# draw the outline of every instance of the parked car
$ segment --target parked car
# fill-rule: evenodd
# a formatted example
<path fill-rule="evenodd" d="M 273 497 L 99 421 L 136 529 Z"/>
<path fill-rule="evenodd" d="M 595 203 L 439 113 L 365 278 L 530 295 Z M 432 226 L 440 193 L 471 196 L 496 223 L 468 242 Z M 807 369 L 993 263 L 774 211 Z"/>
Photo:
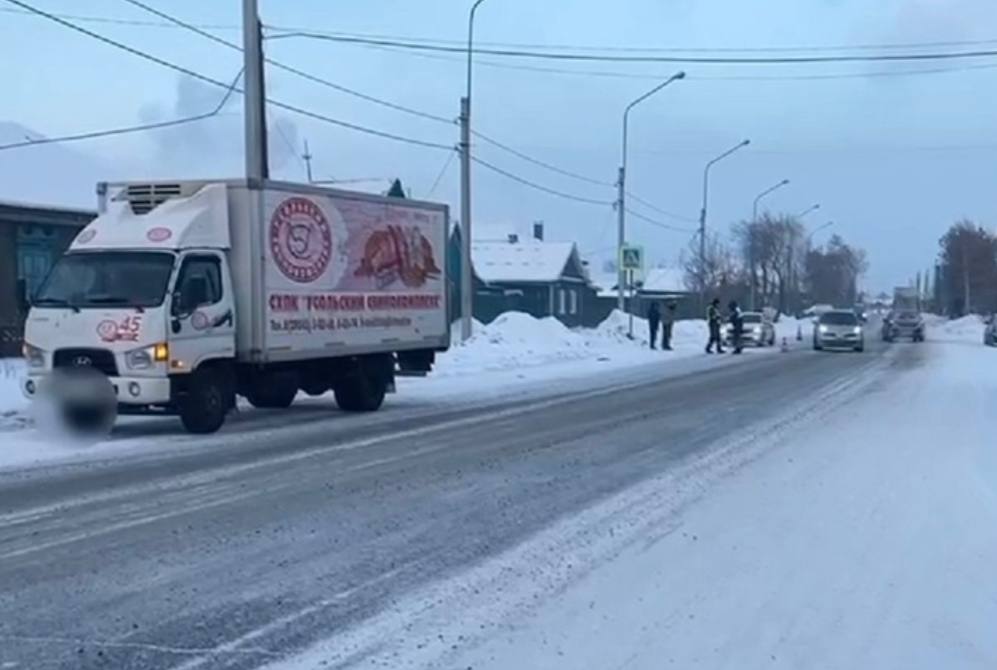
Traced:
<path fill-rule="evenodd" d="M 743 312 L 742 316 L 743 320 L 743 330 L 742 337 L 743 345 L 760 347 L 773 346 L 776 341 L 776 337 L 774 325 L 771 319 L 761 312 Z M 732 327 L 728 324 L 724 331 L 724 338 L 727 345 L 732 345 Z"/>
<path fill-rule="evenodd" d="M 986 322 L 986 327 L 984 331 L 983 341 L 985 346 L 997 347 L 997 313 L 989 317 Z"/>
<path fill-rule="evenodd" d="M 884 319 L 882 329 L 882 340 L 891 342 L 899 338 L 909 338 L 914 342 L 923 342 L 925 335 L 925 328 L 923 318 L 919 312 L 911 310 L 900 310 L 892 312 Z"/>
<path fill-rule="evenodd" d="M 823 313 L 818 317 L 813 336 L 813 348 L 818 351 L 826 349 L 848 349 L 858 352 L 864 351 L 864 328 L 853 310 L 833 310 Z"/>

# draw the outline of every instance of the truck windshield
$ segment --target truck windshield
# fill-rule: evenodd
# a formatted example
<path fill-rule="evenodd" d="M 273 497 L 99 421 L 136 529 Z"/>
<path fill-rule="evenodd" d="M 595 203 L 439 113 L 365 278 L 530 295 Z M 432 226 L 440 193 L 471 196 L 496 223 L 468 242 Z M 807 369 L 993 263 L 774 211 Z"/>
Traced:
<path fill-rule="evenodd" d="M 68 306 L 76 308 L 117 306 L 132 307 L 154 307 L 163 303 L 167 285 L 174 262 L 174 255 L 162 252 L 123 252 L 108 252 L 78 253 L 65 255 L 57 262 L 34 298 L 33 304 L 40 306 Z"/>

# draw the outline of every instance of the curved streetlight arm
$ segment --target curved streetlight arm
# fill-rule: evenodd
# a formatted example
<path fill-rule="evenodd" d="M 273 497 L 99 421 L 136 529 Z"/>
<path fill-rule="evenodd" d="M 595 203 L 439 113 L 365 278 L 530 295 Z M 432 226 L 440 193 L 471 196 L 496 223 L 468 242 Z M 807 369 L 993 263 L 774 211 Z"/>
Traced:
<path fill-rule="evenodd" d="M 757 221 L 757 210 L 759 201 L 767 195 L 780 188 L 789 184 L 791 180 L 785 179 L 780 182 L 772 186 L 756 196 L 753 202 L 752 224 Z"/>
<path fill-rule="evenodd" d="M 704 223 L 707 203 L 708 189 L 708 177 L 710 168 L 716 163 L 744 147 L 750 145 L 750 140 L 746 139 L 708 162 L 704 170 L 703 183 L 703 199 L 701 213 L 701 218 Z"/>
<path fill-rule="evenodd" d="M 821 206 L 819 203 L 817 203 L 799 213 L 794 217 L 798 219 L 802 218 L 815 211 L 819 210 Z"/>
<path fill-rule="evenodd" d="M 622 150 L 621 165 L 625 168 L 627 160 L 628 132 L 628 119 L 630 111 L 638 104 L 642 102 L 673 82 L 679 80 L 684 79 L 686 75 L 684 71 L 680 71 L 667 79 L 642 95 L 627 105 L 623 115 L 622 140 Z"/>
<path fill-rule="evenodd" d="M 485 0 L 476 0 L 472 6 L 469 13 L 468 24 L 467 57 L 467 70 L 466 93 L 468 100 L 471 96 L 472 80 L 473 35 L 475 13 L 478 7 Z"/>
<path fill-rule="evenodd" d="M 809 233 L 806 239 L 806 246 L 809 247 L 813 237 L 816 233 L 829 227 L 834 225 L 835 221 L 829 221 L 815 229 Z"/>

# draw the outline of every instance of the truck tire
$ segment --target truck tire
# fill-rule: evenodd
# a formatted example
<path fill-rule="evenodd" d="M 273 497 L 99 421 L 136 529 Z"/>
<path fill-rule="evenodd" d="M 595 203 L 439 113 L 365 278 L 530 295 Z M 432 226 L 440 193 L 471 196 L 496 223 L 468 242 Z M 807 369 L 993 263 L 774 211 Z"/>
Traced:
<path fill-rule="evenodd" d="M 298 390 L 298 383 L 297 376 L 292 373 L 274 373 L 261 375 L 254 380 L 247 391 L 246 398 L 253 407 L 261 409 L 284 409 L 290 407 L 294 400 Z"/>
<path fill-rule="evenodd" d="M 379 409 L 384 400 L 387 389 L 386 383 L 381 379 L 362 373 L 350 377 L 337 384 L 334 389 L 335 399 L 340 409 L 347 412 L 371 412 Z"/>
<path fill-rule="evenodd" d="M 226 415 L 232 404 L 230 384 L 226 380 L 224 375 L 214 370 L 206 369 L 193 372 L 187 383 L 186 391 L 179 401 L 179 413 L 182 424 L 188 432 L 196 434 L 207 434 L 216 432 L 224 424 Z"/>

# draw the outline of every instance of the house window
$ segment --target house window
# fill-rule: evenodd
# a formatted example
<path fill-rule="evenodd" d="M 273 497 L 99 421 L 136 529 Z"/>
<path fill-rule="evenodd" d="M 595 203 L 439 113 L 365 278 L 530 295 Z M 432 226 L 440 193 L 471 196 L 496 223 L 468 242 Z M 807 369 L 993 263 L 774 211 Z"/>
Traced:
<path fill-rule="evenodd" d="M 566 306 L 566 293 L 565 289 L 559 289 L 559 305 L 558 314 L 563 315 L 567 313 Z"/>
<path fill-rule="evenodd" d="M 578 312 L 578 293 L 576 289 L 571 289 L 569 295 L 570 300 L 569 302 L 570 308 L 569 313 L 572 315 L 576 315 Z"/>

